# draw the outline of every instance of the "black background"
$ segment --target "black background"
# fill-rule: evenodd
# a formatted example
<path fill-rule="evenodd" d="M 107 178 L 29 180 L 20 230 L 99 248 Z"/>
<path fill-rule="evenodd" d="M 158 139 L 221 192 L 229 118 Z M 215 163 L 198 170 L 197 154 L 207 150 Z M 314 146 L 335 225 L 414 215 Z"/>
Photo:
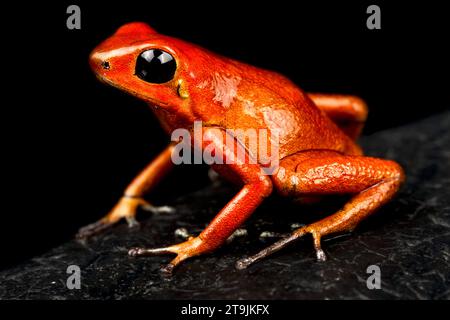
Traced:
<path fill-rule="evenodd" d="M 446 12 L 443 7 L 431 2 L 416 4 L 409 2 L 386 3 L 377 1 L 350 3 L 346 1 L 274 1 L 268 2 L 226 1 L 190 2 L 128 0 L 116 4 L 109 1 L 20 4 L 3 12 L 8 22 L 3 34 L 3 75 L 4 115 L 4 185 L 0 248 L 2 253 L 0 267 L 7 267 L 72 238 L 78 228 L 103 216 L 115 203 L 128 183 L 168 141 L 151 112 L 143 102 L 98 82 L 90 70 L 87 61 L 89 52 L 123 23 L 137 20 L 146 22 L 160 32 L 199 44 L 219 53 L 261 67 L 278 71 L 289 77 L 305 90 L 354 94 L 363 97 L 369 104 L 370 112 L 365 134 L 410 122 L 440 111 L 449 106 L 448 51 L 445 44 L 449 38 Z M 208 183 L 204 167 L 190 166 L 176 171 L 149 199 L 157 204 L 163 204 L 164 200 L 198 188 Z M 382 30 L 366 29 L 366 9 L 369 4 L 379 4 L 382 12 Z M 77 3 L 81 8 L 82 30 L 67 30 L 66 25 L 66 7 Z"/>

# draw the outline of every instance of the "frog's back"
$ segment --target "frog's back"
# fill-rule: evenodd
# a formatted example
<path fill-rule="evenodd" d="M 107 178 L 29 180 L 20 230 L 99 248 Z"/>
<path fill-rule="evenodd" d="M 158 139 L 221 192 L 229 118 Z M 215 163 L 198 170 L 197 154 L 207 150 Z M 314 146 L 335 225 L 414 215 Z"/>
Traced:
<path fill-rule="evenodd" d="M 361 154 L 361 150 L 354 141 L 344 134 L 332 120 L 311 101 L 304 92 L 288 79 L 281 75 L 270 71 L 263 70 L 242 64 L 237 66 L 242 70 L 242 74 L 235 88 L 234 101 L 229 106 L 222 120 L 224 127 L 234 129 L 267 129 L 271 132 L 277 131 L 279 135 L 279 152 L 280 158 L 305 150 L 318 149 L 334 150 L 346 154 Z"/>

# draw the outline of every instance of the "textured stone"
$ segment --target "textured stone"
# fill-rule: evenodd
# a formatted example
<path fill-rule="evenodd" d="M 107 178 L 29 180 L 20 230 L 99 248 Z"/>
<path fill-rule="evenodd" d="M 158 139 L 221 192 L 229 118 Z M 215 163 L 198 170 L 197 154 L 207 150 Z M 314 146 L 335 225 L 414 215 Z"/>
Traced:
<path fill-rule="evenodd" d="M 176 213 L 155 215 L 144 219 L 140 230 L 130 230 L 123 224 L 104 234 L 83 243 L 72 241 L 18 266 L 0 273 L 0 299 L 126 299 L 135 298 L 158 299 L 305 299 L 378 299 L 382 298 L 431 299 L 450 299 L 449 245 L 450 241 L 450 204 L 449 195 L 450 175 L 448 170 L 450 161 L 450 111 L 407 126 L 385 131 L 363 138 L 362 143 L 367 154 L 396 160 L 404 166 L 407 174 L 407 182 L 397 198 L 364 223 L 352 234 L 325 240 L 323 244 L 329 260 L 323 263 L 316 261 L 310 238 L 306 238 L 291 246 L 243 271 L 235 271 L 234 264 L 238 258 L 254 253 L 276 240 L 272 238 L 259 238 L 262 232 L 284 233 L 290 231 L 293 223 L 308 223 L 333 212 L 343 203 L 339 199 L 313 206 L 297 206 L 284 199 L 274 197 L 265 202 L 245 225 L 248 234 L 236 238 L 229 244 L 212 254 L 191 259 L 180 266 L 170 279 L 158 272 L 161 265 L 168 262 L 171 257 L 129 258 L 126 253 L 128 248 L 135 246 L 155 247 L 182 241 L 175 234 L 175 229 L 184 228 L 191 234 L 197 234 L 234 193 L 233 188 L 223 183 L 189 194 L 168 204 L 176 207 Z M 66 289 L 67 267 L 73 264 L 81 266 L 81 290 Z M 369 290 L 366 285 L 368 265 L 378 265 L 381 269 L 381 290 Z"/>

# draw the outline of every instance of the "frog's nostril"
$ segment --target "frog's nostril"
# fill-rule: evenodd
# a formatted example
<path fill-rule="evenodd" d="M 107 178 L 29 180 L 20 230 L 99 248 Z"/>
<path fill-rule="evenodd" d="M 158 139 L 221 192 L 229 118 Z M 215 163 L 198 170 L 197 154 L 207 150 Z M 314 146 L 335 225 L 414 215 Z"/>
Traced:
<path fill-rule="evenodd" d="M 102 61 L 101 64 L 102 68 L 106 70 L 109 70 L 110 69 L 110 65 L 108 61 Z"/>

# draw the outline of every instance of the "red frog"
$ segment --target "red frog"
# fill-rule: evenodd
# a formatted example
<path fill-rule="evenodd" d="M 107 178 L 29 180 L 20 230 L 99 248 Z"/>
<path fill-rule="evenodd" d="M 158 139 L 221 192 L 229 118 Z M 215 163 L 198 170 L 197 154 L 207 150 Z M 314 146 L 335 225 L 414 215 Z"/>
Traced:
<path fill-rule="evenodd" d="M 318 260 L 325 260 L 326 256 L 321 247 L 321 238 L 331 234 L 352 231 L 359 223 L 393 198 L 404 180 L 404 174 L 400 165 L 393 161 L 364 156 L 360 148 L 355 142 L 367 117 L 367 105 L 356 96 L 306 93 L 282 75 L 220 56 L 193 44 L 160 34 L 144 23 L 135 22 L 124 25 L 95 49 L 90 56 L 90 65 L 100 80 L 146 101 L 168 134 L 178 128 L 192 129 L 194 121 L 202 121 L 203 142 L 194 142 L 194 148 L 207 149 L 224 158 L 224 164 L 212 164 L 212 168 L 220 175 L 240 185 L 241 189 L 199 235 L 181 243 L 156 249 L 135 248 L 128 251 L 131 256 L 173 254 L 177 255 L 163 270 L 170 273 L 179 263 L 191 257 L 216 250 L 243 224 L 263 201 L 275 191 L 282 196 L 298 199 L 304 199 L 333 194 L 351 194 L 351 198 L 340 210 L 319 221 L 299 228 L 277 242 L 253 256 L 239 260 L 235 267 L 242 269 L 307 234 L 311 234 Z M 154 207 L 142 198 L 174 167 L 171 155 L 175 147 L 173 142 L 155 158 L 131 183 L 120 200 L 110 213 L 97 222 L 80 229 L 78 237 L 86 237 L 109 227 L 124 218 L 132 225 L 136 224 L 135 215 L 139 205 L 155 211 L 164 209 Z M 262 163 L 247 161 L 227 161 L 235 156 L 236 150 L 233 145 L 225 144 L 229 129 L 249 129 L 262 129 L 278 133 L 278 164 L 273 175 L 264 174 Z M 237 149 L 244 148 L 245 157 L 259 157 L 246 147 L 248 142 L 232 137 Z"/>

